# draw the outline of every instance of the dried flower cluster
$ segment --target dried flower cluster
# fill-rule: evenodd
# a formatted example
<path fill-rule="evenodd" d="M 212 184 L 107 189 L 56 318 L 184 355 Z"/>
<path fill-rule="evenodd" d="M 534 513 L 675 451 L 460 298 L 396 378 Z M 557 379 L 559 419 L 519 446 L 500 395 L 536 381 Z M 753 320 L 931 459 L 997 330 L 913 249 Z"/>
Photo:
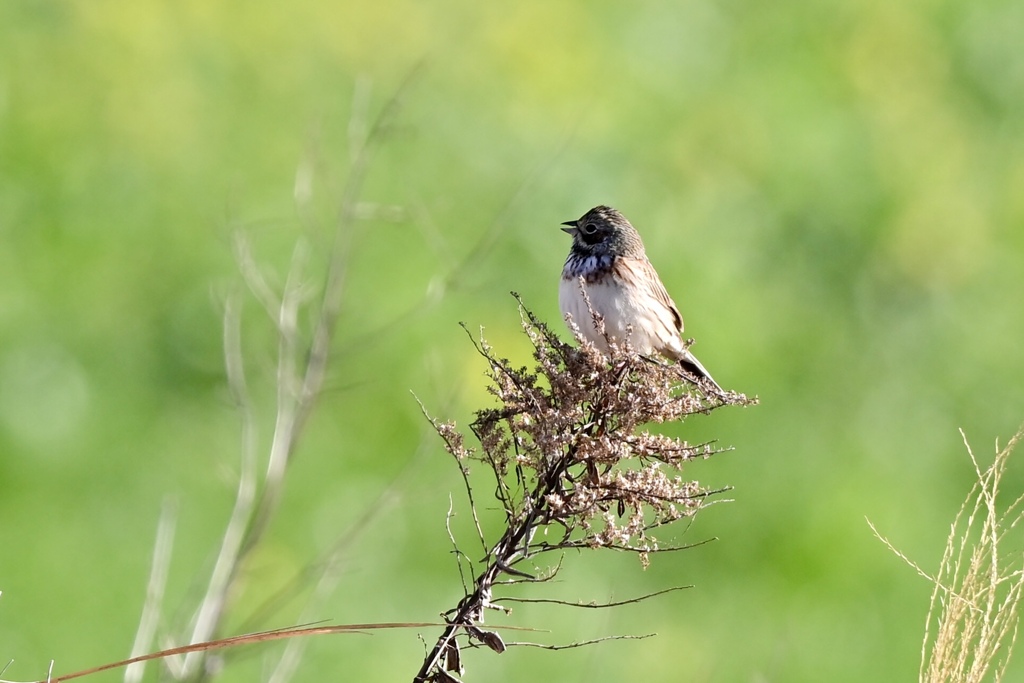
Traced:
<path fill-rule="evenodd" d="M 737 393 L 705 393 L 675 365 L 641 357 L 613 345 L 610 359 L 575 333 L 578 348 L 563 342 L 520 303 L 524 329 L 534 347 L 535 369 L 516 368 L 482 341 L 476 347 L 489 365 L 490 390 L 498 401 L 498 407 L 479 411 L 471 427 L 481 446 L 470 449 L 453 423 L 433 422 L 448 451 L 458 460 L 472 504 L 468 467 L 473 461 L 485 464 L 496 477 L 495 493 L 506 519 L 500 540 L 488 545 L 477 519 L 477 529 L 486 554 L 482 570 L 458 607 L 446 614 L 449 625 L 420 670 L 416 681 L 454 681 L 451 671 L 462 672 L 456 637 L 463 630 L 473 642 L 504 650 L 500 637 L 479 627 L 499 579 L 507 583 L 541 580 L 516 567 L 539 553 L 577 548 L 607 548 L 636 552 L 646 566 L 649 553 L 681 548 L 659 545 L 651 530 L 695 514 L 713 492 L 680 477 L 682 463 L 717 452 L 711 443 L 695 444 L 647 431 L 646 425 L 678 420 L 726 405 L 749 405 L 757 402 Z"/>

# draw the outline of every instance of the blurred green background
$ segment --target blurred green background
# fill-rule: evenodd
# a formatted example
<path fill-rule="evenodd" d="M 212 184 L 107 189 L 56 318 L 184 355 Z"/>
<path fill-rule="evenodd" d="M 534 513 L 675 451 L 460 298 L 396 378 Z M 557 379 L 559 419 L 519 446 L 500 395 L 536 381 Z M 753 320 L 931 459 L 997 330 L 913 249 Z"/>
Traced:
<path fill-rule="evenodd" d="M 140 613 L 160 503 L 171 496 L 179 508 L 163 625 L 174 634 L 189 620 L 230 508 L 238 469 L 239 420 L 226 390 L 221 351 L 222 302 L 241 285 L 230 235 L 242 229 L 272 281 L 281 283 L 297 239 L 313 246 L 310 281 L 318 277 L 351 155 L 352 111 L 375 115 L 420 63 L 367 177 L 328 389 L 303 441 L 268 540 L 250 562 L 227 630 L 232 631 L 284 581 L 359 524 L 335 597 L 321 611 L 336 623 L 435 619 L 462 591 L 443 526 L 450 495 L 465 514 L 461 479 L 424 422 L 410 390 L 435 414 L 461 421 L 488 402 L 481 363 L 456 322 L 465 321 L 507 356 L 528 358 L 510 289 L 557 325 L 556 283 L 569 241 L 556 227 L 600 202 L 618 207 L 638 226 L 666 285 L 683 310 L 696 353 L 722 384 L 761 397 L 759 408 L 727 410 L 671 428 L 672 433 L 737 447 L 687 471 L 710 486 L 733 485 L 732 502 L 706 510 L 686 539 L 720 538 L 694 551 L 656 557 L 646 573 L 633 556 L 567 556 L 561 582 L 545 593 L 573 600 L 622 599 L 679 583 L 696 587 L 643 605 L 598 612 L 535 607 L 495 621 L 551 629 L 522 639 L 560 643 L 608 634 L 658 632 L 659 637 L 555 653 L 527 649 L 469 654 L 469 680 L 836 681 L 913 680 L 931 587 L 872 537 L 865 516 L 928 570 L 937 568 L 948 527 L 974 477 L 958 427 L 985 462 L 1024 418 L 1024 50 L 1024 6 L 1014 0 L 939 0 L 763 3 L 728 0 L 609 2 L 159 2 L 4 0 L 0 11 L 0 660 L 15 659 L 3 678 L 25 680 L 84 667 L 127 656 Z M 296 679 L 410 680 L 423 656 L 414 630 L 315 639 Z M 272 427 L 274 341 L 263 313 L 250 300 L 244 312 L 246 358 L 264 446 Z M 267 644 L 230 657 L 221 681 L 253 681 L 281 646 Z M 298 612 L 291 604 L 256 628 L 290 624 Z M 1006 488 L 1024 484 L 1019 468 Z"/>

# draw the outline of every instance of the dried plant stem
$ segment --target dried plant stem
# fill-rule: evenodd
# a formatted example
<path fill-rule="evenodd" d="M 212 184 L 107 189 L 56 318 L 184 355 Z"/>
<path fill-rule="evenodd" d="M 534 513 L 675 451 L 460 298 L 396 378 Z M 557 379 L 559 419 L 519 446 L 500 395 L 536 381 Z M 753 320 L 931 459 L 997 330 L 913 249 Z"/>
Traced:
<path fill-rule="evenodd" d="M 527 604 L 554 604 L 573 607 L 593 609 L 601 609 L 634 604 L 669 593 L 691 588 L 693 586 L 675 586 L 670 588 L 657 591 L 626 600 L 614 601 L 602 603 L 591 602 L 587 603 L 550 599 L 538 599 L 511 597 L 497 598 L 493 600 L 494 603 L 511 602 Z"/>
<path fill-rule="evenodd" d="M 485 342 L 472 342 L 486 362 L 498 408 L 479 410 L 471 427 L 480 444 L 479 452 L 464 446 L 463 435 L 450 423 L 431 421 L 460 468 L 480 542 L 486 548 L 482 568 L 456 607 L 444 615 L 448 624 L 426 656 L 413 681 L 453 681 L 450 671 L 462 672 L 458 638 L 465 634 L 470 646 L 484 645 L 499 653 L 507 648 L 497 633 L 481 628 L 486 610 L 495 607 L 494 589 L 504 585 L 551 580 L 561 564 L 538 577 L 532 560 L 541 554 L 583 548 L 605 548 L 638 553 L 645 566 L 651 553 L 676 550 L 689 546 L 661 545 L 651 531 L 694 515 L 713 493 L 676 475 L 685 462 L 717 452 L 710 444 L 695 445 L 647 431 L 647 424 L 678 420 L 727 405 L 750 405 L 757 402 L 732 392 L 709 396 L 696 389 L 675 366 L 644 358 L 614 347 L 608 359 L 576 334 L 580 349 L 564 343 L 520 303 L 524 330 L 534 347 L 535 371 L 516 367 L 496 355 Z M 505 518 L 500 538 L 488 548 L 477 512 L 468 468 L 472 461 L 484 465 L 495 478 L 495 496 Z M 653 595 L 606 605 L 637 603 Z"/>
<path fill-rule="evenodd" d="M 165 499 L 161 508 L 154 547 L 149 580 L 147 584 L 146 598 L 135 640 L 129 657 L 134 658 L 146 652 L 151 646 L 155 635 L 168 574 L 168 567 L 171 556 L 176 518 L 177 506 L 171 499 Z M 138 661 L 125 668 L 124 683 L 139 683 L 144 673 L 145 661 Z"/>
<path fill-rule="evenodd" d="M 457 607 L 454 615 L 448 617 L 448 625 L 426 658 L 414 679 L 417 683 L 429 680 L 430 675 L 439 667 L 441 660 L 453 646 L 453 641 L 464 628 L 472 637 L 480 632 L 475 623 L 483 621 L 483 610 L 490 602 L 492 588 L 503 571 L 509 571 L 520 555 L 524 539 L 533 525 L 522 524 L 514 528 L 507 529 L 504 535 L 491 552 L 491 562 L 481 575 L 476 578 L 473 592 L 463 598 Z"/>
<path fill-rule="evenodd" d="M 415 73 L 415 69 L 368 128 L 363 122 L 350 122 L 354 140 L 353 158 L 340 203 L 321 301 L 316 314 L 311 341 L 304 346 L 298 327 L 298 314 L 309 295 L 303 281 L 308 249 L 303 241 L 296 246 L 282 297 L 277 301 L 252 261 L 243 239 L 239 241 L 241 271 L 253 293 L 272 317 L 278 333 L 277 386 L 277 411 L 265 474 L 261 482 L 256 474 L 253 423 L 244 377 L 237 308 L 229 303 L 225 313 L 225 356 L 231 390 L 243 413 L 242 466 L 233 510 L 221 541 L 220 549 L 189 640 L 193 644 L 212 640 L 220 626 L 230 590 L 245 558 L 262 538 L 283 493 L 284 478 L 302 431 L 321 391 L 326 375 L 331 347 L 340 310 L 358 201 L 375 148 L 392 122 L 404 94 Z M 176 675 L 180 679 L 202 680 L 205 651 L 189 651 Z M 359 109 L 353 117 L 364 114 Z"/>
<path fill-rule="evenodd" d="M 531 647 L 553 651 L 558 651 L 578 648 L 610 641 L 623 640 L 644 640 L 655 636 L 654 632 L 649 634 L 631 635 L 615 635 L 558 645 L 544 644 L 519 641 L 513 641 L 507 644 L 513 646 Z"/>
<path fill-rule="evenodd" d="M 991 673 L 995 682 L 1003 680 L 1017 634 L 1020 603 L 1024 593 L 1024 556 L 1019 549 L 1004 551 L 1007 534 L 1024 518 L 1024 496 L 1018 497 L 1002 510 L 999 501 L 1000 487 L 1010 454 L 1024 436 L 1023 426 L 1002 450 L 998 449 L 992 465 L 982 470 L 962 430 L 961 435 L 975 469 L 976 481 L 952 524 L 938 573 L 931 575 L 898 550 L 871 525 L 872 530 L 891 550 L 934 585 L 925 627 L 919 680 L 923 683 L 980 683 Z"/>
<path fill-rule="evenodd" d="M 257 465 L 255 425 L 247 389 L 241 348 L 240 311 L 237 296 L 227 299 L 224 318 L 224 352 L 229 388 L 242 417 L 242 437 L 239 478 L 232 512 L 226 527 L 203 601 L 200 605 L 189 642 L 195 644 L 211 640 L 220 620 L 227 597 L 229 586 L 241 561 L 240 549 L 247 521 L 252 513 L 257 487 Z M 203 659 L 202 651 L 187 651 L 182 662 L 173 657 L 166 660 L 175 678 L 180 680 L 199 678 Z"/>

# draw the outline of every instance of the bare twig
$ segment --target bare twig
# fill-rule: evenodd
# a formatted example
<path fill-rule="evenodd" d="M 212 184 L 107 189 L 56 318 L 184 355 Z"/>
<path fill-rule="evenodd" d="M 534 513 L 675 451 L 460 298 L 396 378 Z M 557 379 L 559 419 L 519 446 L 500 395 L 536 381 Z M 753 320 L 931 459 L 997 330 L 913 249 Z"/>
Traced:
<path fill-rule="evenodd" d="M 224 354 L 229 388 L 242 416 L 242 440 L 239 478 L 234 505 L 221 542 L 221 546 L 207 588 L 205 596 L 199 607 L 190 642 L 197 643 L 209 641 L 220 620 L 230 585 L 241 559 L 241 549 L 247 524 L 253 510 L 257 487 L 255 424 L 246 384 L 240 334 L 240 308 L 236 297 L 229 297 L 226 303 L 224 319 Z M 198 678 L 202 656 L 189 651 L 176 674 L 180 678 Z"/>
<path fill-rule="evenodd" d="M 269 319 L 277 321 L 277 312 L 280 308 L 280 299 L 268 283 L 252 254 L 252 247 L 245 232 L 239 230 L 234 233 L 233 240 L 236 261 L 243 278 L 254 298 L 261 304 Z M 237 318 L 238 313 L 233 313 L 232 317 Z M 237 307 L 237 303 L 232 304 Z"/>
<path fill-rule="evenodd" d="M 661 590 L 625 600 L 600 603 L 592 602 L 586 603 L 552 599 L 508 597 L 495 598 L 491 601 L 495 603 L 508 602 L 538 604 L 553 604 L 572 607 L 599 609 L 635 604 L 672 592 L 692 588 L 692 584 L 685 586 L 677 586 Z"/>
<path fill-rule="evenodd" d="M 302 404 L 299 382 L 300 372 L 299 363 L 300 345 L 298 327 L 298 317 L 304 298 L 302 275 L 309 257 L 309 250 L 305 242 L 299 240 L 294 250 L 291 264 L 277 314 L 277 326 L 279 333 L 277 376 L 277 413 L 267 466 L 260 495 L 251 516 L 248 520 L 244 543 L 239 550 L 239 559 L 245 556 L 261 538 L 283 492 L 283 480 L 300 432 L 298 417 Z"/>
<path fill-rule="evenodd" d="M 340 312 L 354 224 L 358 213 L 358 201 L 374 150 L 393 121 L 406 90 L 416 73 L 415 69 L 363 134 L 363 126 L 354 120 L 350 126 L 351 139 L 357 144 L 339 205 L 325 281 L 309 345 L 302 345 L 297 318 L 308 294 L 302 279 L 309 251 L 304 241 L 297 244 L 281 298 L 277 298 L 256 268 L 244 240 L 236 240 L 242 274 L 253 293 L 274 320 L 279 338 L 277 365 L 277 411 L 264 480 L 258 482 L 250 447 L 254 441 L 237 330 L 238 326 L 237 306 L 230 300 L 225 315 L 225 355 L 231 389 L 243 412 L 243 459 L 236 500 L 189 640 L 193 643 L 210 641 L 221 623 L 230 589 L 247 554 L 260 542 L 282 496 L 285 475 L 306 422 L 323 387 L 336 325 Z M 203 650 L 188 651 L 179 675 L 183 678 L 202 678 Z M 365 90 L 365 82 L 357 88 L 357 99 Z M 365 110 L 356 108 L 354 117 L 364 116 Z"/>
<path fill-rule="evenodd" d="M 457 458 L 457 462 L 470 503 L 471 512 L 478 538 L 483 552 L 487 553 L 487 546 L 477 512 L 470 483 L 468 470 L 462 462 Z M 446 446 L 450 453 L 460 452 L 461 442 L 461 435 L 452 431 L 446 431 L 440 435 L 446 439 Z M 420 408 L 422 413 L 437 431 L 438 423 L 431 418 L 421 400 L 413 394 Z M 450 437 L 451 441 L 447 441 Z"/>
<path fill-rule="evenodd" d="M 445 520 L 446 531 L 452 545 L 452 551 L 456 558 L 456 562 L 464 592 L 469 591 L 465 570 L 463 568 L 463 561 L 468 562 L 470 571 L 473 571 L 472 561 L 458 548 L 457 542 L 451 529 L 451 520 L 454 515 L 454 502 L 450 494 L 449 496 L 449 506 Z"/>
<path fill-rule="evenodd" d="M 315 325 L 305 373 L 302 382 L 299 406 L 295 418 L 295 426 L 300 429 L 310 413 L 324 380 L 333 336 L 342 301 L 352 239 L 352 225 L 356 216 L 356 211 L 365 178 L 378 142 L 389 129 L 403 102 L 407 91 L 418 75 L 421 65 L 417 65 L 410 72 L 373 123 L 354 156 L 348 178 L 341 199 L 331 256 L 318 319 Z"/>
<path fill-rule="evenodd" d="M 159 619 L 161 605 L 166 584 L 175 528 L 177 506 L 172 499 L 165 499 L 161 507 L 146 593 L 146 598 L 130 656 L 132 658 L 138 657 L 151 647 Z M 124 671 L 124 683 L 138 683 L 142 678 L 144 671 L 144 661 L 129 665 Z"/>
<path fill-rule="evenodd" d="M 656 632 L 638 635 L 616 635 L 608 636 L 565 644 L 558 645 L 544 644 L 528 642 L 515 641 L 507 643 L 507 647 L 530 647 L 554 651 L 573 649 L 615 640 L 641 640 L 650 638 L 656 636 Z"/>

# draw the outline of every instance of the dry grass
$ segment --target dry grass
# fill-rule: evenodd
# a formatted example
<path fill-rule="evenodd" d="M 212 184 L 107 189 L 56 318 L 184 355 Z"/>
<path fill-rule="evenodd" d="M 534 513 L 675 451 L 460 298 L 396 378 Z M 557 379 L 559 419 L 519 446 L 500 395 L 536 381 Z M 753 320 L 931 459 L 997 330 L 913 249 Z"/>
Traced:
<path fill-rule="evenodd" d="M 932 576 L 897 549 L 872 526 L 872 530 L 894 552 L 934 585 L 924 636 L 919 680 L 923 683 L 978 683 L 984 680 L 1002 681 L 1016 640 L 1021 597 L 1024 592 L 1024 559 L 1019 542 L 1010 542 L 1007 536 L 1024 517 L 1024 495 L 1019 495 L 1004 509 L 1000 509 L 1000 486 L 1012 451 L 1024 435 L 1023 426 L 1003 449 L 998 449 L 992 465 L 983 470 L 964 436 L 964 442 L 976 472 L 977 480 L 953 522 L 938 573 Z"/>

